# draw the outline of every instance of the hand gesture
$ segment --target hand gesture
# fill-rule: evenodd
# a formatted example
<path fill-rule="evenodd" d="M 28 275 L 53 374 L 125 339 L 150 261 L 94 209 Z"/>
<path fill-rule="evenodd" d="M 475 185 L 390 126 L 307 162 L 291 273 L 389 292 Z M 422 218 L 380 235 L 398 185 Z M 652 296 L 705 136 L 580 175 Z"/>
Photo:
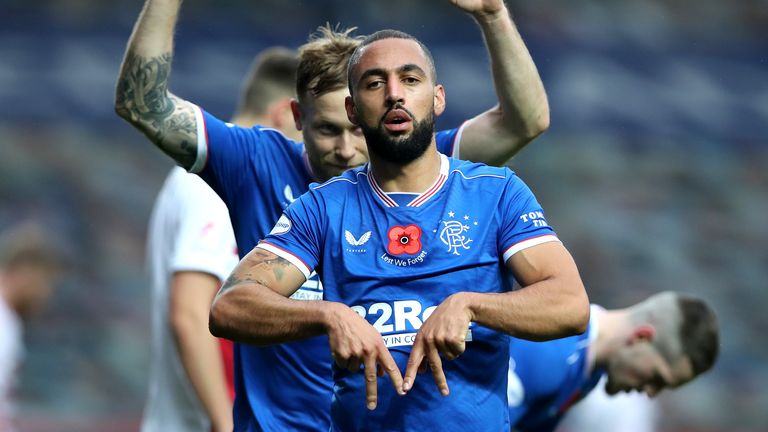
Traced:
<path fill-rule="evenodd" d="M 440 304 L 420 328 L 415 339 L 408 361 L 403 383 L 403 389 L 406 393 L 412 388 L 417 372 L 424 372 L 428 366 L 431 369 L 436 385 L 443 396 L 447 396 L 450 390 L 442 366 L 441 355 L 448 360 L 452 360 L 464 353 L 469 324 L 471 320 L 471 316 L 466 304 L 459 295 L 452 295 Z"/>
<path fill-rule="evenodd" d="M 366 404 L 368 409 L 372 410 L 376 408 L 377 402 L 377 377 L 388 374 L 395 389 L 399 394 L 403 395 L 401 373 L 385 344 L 381 335 L 372 325 L 351 309 L 343 305 L 339 304 L 331 323 L 328 333 L 332 357 L 338 366 L 347 369 L 351 372 L 357 372 L 362 364 L 365 370 L 366 392 Z"/>

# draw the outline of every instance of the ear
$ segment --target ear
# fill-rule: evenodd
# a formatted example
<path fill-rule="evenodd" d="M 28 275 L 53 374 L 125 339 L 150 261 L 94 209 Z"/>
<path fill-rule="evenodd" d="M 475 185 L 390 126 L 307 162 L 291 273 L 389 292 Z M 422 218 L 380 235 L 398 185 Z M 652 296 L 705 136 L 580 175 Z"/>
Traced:
<path fill-rule="evenodd" d="M 628 345 L 631 345 L 637 342 L 643 342 L 641 341 L 649 342 L 653 341 L 655 337 L 656 330 L 654 326 L 650 324 L 643 324 L 634 328 L 630 337 L 628 341 Z"/>
<path fill-rule="evenodd" d="M 298 131 L 302 131 L 302 112 L 301 107 L 296 99 L 292 98 L 290 102 L 290 106 L 293 116 L 295 126 Z"/>
<path fill-rule="evenodd" d="M 353 100 L 351 96 L 345 96 L 345 107 L 349 121 L 354 125 L 358 125 L 357 118 L 355 111 L 355 108 Z"/>
<path fill-rule="evenodd" d="M 446 99 L 444 87 L 440 84 L 436 84 L 434 92 L 434 116 L 440 116 L 444 112 L 446 103 Z"/>

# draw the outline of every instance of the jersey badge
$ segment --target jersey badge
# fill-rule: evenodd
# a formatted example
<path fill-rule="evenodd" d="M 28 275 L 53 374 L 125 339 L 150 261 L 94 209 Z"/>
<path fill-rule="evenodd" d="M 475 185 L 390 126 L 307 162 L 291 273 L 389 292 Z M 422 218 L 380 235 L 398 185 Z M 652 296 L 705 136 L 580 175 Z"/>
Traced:
<path fill-rule="evenodd" d="M 447 220 L 441 221 L 442 225 L 439 236 L 440 240 L 448 247 L 447 252 L 456 255 L 460 255 L 459 250 L 466 250 L 470 248 L 470 244 L 473 240 L 466 235 L 470 230 L 472 226 L 477 226 L 477 221 L 469 223 L 471 218 L 467 215 L 457 218 L 454 212 L 450 211 L 448 215 L 451 220 Z"/>

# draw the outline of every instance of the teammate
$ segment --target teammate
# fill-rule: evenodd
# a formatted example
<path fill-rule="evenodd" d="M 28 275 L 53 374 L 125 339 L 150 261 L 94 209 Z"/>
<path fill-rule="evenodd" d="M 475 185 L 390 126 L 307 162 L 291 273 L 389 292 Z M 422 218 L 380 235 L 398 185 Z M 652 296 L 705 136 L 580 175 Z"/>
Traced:
<path fill-rule="evenodd" d="M 304 144 L 294 143 L 275 131 L 263 128 L 248 130 L 227 126 L 216 118 L 168 92 L 167 84 L 172 56 L 172 38 L 180 2 L 176 0 L 148 0 L 131 36 L 118 82 L 115 108 L 120 115 L 146 133 L 149 138 L 182 166 L 200 174 L 224 200 L 230 212 L 239 249 L 244 254 L 267 234 L 287 206 L 307 190 L 310 182 L 325 180 L 367 160 L 367 151 L 359 128 L 348 121 L 344 107 L 344 99 L 347 94 L 346 60 L 360 41 L 347 33 L 326 31 L 302 47 L 296 85 L 298 101 L 293 104 L 295 122 L 304 139 Z M 461 128 L 438 133 L 437 147 L 446 154 L 493 163 L 505 161 L 548 126 L 549 117 L 546 97 L 535 67 L 502 1 L 459 0 L 457 6 L 472 14 L 481 27 L 489 50 L 499 105 L 466 122 Z M 331 372 L 327 338 L 321 337 L 291 344 L 261 348 L 240 344 L 235 344 L 235 429 L 240 430 L 326 430 L 330 421 Z M 322 288 L 316 275 L 306 282 L 294 298 L 322 299 Z"/>
<path fill-rule="evenodd" d="M 513 430 L 536 432 L 552 431 L 568 409 L 593 390 L 603 376 L 607 378 L 605 389 L 609 395 L 625 392 L 638 391 L 654 397 L 666 388 L 678 388 L 712 367 L 718 354 L 719 332 L 716 317 L 711 308 L 701 299 L 671 292 L 662 292 L 626 309 L 606 310 L 593 305 L 588 331 L 581 335 L 547 342 L 533 342 L 513 339 L 510 346 L 509 391 L 509 414 Z"/>
<path fill-rule="evenodd" d="M 232 412 L 232 347 L 230 341 L 222 340 L 220 354 L 218 341 L 208 332 L 208 315 L 212 301 L 221 284 L 237 263 L 235 240 L 226 206 L 211 188 L 197 176 L 175 167 L 168 176 L 156 200 L 149 229 L 147 253 L 152 281 L 152 357 L 148 395 L 141 431 L 231 431 L 233 427 Z M 297 60 L 296 52 L 283 48 L 271 48 L 258 55 L 249 71 L 233 122 L 245 127 L 261 124 L 284 128 L 287 133 L 295 132 L 290 105 L 294 90 Z"/>
<path fill-rule="evenodd" d="M 13 406 L 12 391 L 15 387 L 17 373 L 22 362 L 23 354 L 23 321 L 29 319 L 38 311 L 51 295 L 54 281 L 59 269 L 59 257 L 52 251 L 50 243 L 37 226 L 25 224 L 8 230 L 0 236 L 0 431 L 11 432 L 15 430 L 12 424 Z"/>
<path fill-rule="evenodd" d="M 596 390 L 589 393 L 570 410 L 558 426 L 558 431 L 623 432 L 657 432 L 661 413 L 659 405 L 642 393 L 621 393 L 611 396 L 604 391 L 605 377 L 596 385 Z"/>
<path fill-rule="evenodd" d="M 348 68 L 350 95 L 345 101 L 349 120 L 362 128 L 371 162 L 314 187 L 286 210 L 267 238 L 243 258 L 214 301 L 210 325 L 213 333 L 247 343 L 277 344 L 327 333 L 335 364 L 332 427 L 333 431 L 385 430 L 498 431 L 508 427 L 506 393 L 509 341 L 505 333 L 524 338 L 549 339 L 584 332 L 589 314 L 587 296 L 572 258 L 547 224 L 543 211 L 528 188 L 511 171 L 449 158 L 437 152 L 433 119 L 444 111 L 446 93 L 436 81 L 434 64 L 427 48 L 408 34 L 386 29 L 367 37 L 353 53 Z M 289 298 L 316 269 L 323 276 L 324 301 L 298 301 Z M 505 265 L 524 288 L 511 292 L 500 266 Z M 416 378 L 417 369 L 431 368 L 435 383 Z M 379 386 L 376 375 L 386 373 L 393 384 Z M 217 127 L 208 134 L 228 134 Z"/>

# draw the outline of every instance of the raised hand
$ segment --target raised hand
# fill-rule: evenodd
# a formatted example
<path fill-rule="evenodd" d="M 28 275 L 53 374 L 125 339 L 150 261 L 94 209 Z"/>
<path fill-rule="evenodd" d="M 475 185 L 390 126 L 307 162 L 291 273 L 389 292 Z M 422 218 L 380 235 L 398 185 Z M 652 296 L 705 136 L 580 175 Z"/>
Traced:
<path fill-rule="evenodd" d="M 407 392 L 411 389 L 415 381 L 417 372 L 424 372 L 428 366 L 431 369 L 435 382 L 442 395 L 447 396 L 450 391 L 442 366 L 441 356 L 448 360 L 452 360 L 460 356 L 465 350 L 468 328 L 471 321 L 471 314 L 461 294 L 454 294 L 441 303 L 424 323 L 418 332 L 409 357 L 403 382 L 403 391 Z"/>
<path fill-rule="evenodd" d="M 449 0 L 453 5 L 473 15 L 477 14 L 490 15 L 496 14 L 504 9 L 504 0 Z"/>
<path fill-rule="evenodd" d="M 387 374 L 398 394 L 404 394 L 402 387 L 403 379 L 395 361 L 386 347 L 380 333 L 367 321 L 351 309 L 339 303 L 328 330 L 329 342 L 333 359 L 339 367 L 347 369 L 352 372 L 357 372 L 362 364 L 365 370 L 366 392 L 366 407 L 371 410 L 375 409 L 377 404 L 377 377 Z"/>

